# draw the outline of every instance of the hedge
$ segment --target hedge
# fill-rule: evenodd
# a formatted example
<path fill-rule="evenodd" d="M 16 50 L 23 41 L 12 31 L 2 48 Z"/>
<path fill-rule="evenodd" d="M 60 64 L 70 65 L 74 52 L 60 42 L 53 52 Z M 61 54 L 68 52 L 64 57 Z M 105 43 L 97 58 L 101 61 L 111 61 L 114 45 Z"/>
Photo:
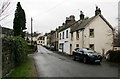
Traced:
<path fill-rule="evenodd" d="M 13 40 L 13 50 L 15 57 L 15 61 L 16 65 L 18 65 L 26 60 L 27 56 L 27 50 L 28 48 L 27 43 L 22 37 L 18 36 L 16 37 L 14 37 Z"/>
<path fill-rule="evenodd" d="M 120 62 L 120 50 L 115 51 L 111 50 L 110 50 L 105 54 L 109 54 L 109 60 L 107 61 L 116 62 Z"/>

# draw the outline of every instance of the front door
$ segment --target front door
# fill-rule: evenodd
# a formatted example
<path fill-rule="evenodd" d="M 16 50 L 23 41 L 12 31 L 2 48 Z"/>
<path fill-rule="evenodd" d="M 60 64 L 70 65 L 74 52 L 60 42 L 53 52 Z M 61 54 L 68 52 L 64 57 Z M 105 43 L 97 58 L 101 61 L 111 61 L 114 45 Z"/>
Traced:
<path fill-rule="evenodd" d="M 72 55 L 72 44 L 70 44 L 70 55 Z"/>
<path fill-rule="evenodd" d="M 62 43 L 62 52 L 64 52 L 64 43 Z"/>

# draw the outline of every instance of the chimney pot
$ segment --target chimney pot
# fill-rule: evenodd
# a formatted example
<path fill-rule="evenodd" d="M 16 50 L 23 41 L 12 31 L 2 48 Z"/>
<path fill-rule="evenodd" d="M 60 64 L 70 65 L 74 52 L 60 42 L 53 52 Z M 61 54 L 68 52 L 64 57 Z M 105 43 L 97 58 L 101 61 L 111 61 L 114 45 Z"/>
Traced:
<path fill-rule="evenodd" d="M 80 11 L 80 20 L 84 20 L 84 15 L 82 11 Z"/>
<path fill-rule="evenodd" d="M 95 14 L 96 17 L 98 14 L 102 14 L 101 13 L 100 7 L 99 9 L 97 5 L 96 7 Z"/>

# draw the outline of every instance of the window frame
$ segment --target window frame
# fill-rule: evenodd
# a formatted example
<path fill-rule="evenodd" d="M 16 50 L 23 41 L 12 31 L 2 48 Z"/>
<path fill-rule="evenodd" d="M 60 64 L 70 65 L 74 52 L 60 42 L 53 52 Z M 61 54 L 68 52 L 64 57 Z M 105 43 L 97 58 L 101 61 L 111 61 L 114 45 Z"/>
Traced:
<path fill-rule="evenodd" d="M 79 31 L 76 31 L 76 40 L 79 40 Z"/>
<path fill-rule="evenodd" d="M 62 39 L 64 39 L 64 33 L 63 31 Z"/>
<path fill-rule="evenodd" d="M 71 41 L 73 41 L 73 31 L 71 34 Z"/>
<path fill-rule="evenodd" d="M 66 38 L 68 38 L 68 30 L 66 30 Z"/>
<path fill-rule="evenodd" d="M 61 39 L 61 32 L 60 34 L 60 41 Z"/>
<path fill-rule="evenodd" d="M 90 47 L 93 51 L 95 49 L 95 45 L 93 44 L 89 44 L 89 49 Z M 93 45 L 93 48 L 91 48 L 91 45 Z"/>
<path fill-rule="evenodd" d="M 89 29 L 89 37 L 94 38 L 94 29 Z"/>

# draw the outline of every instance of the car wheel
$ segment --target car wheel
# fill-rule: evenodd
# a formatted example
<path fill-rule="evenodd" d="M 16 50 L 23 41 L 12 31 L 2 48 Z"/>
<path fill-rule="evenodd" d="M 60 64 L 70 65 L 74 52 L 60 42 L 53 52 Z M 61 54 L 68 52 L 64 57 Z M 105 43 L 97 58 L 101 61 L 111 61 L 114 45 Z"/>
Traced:
<path fill-rule="evenodd" d="M 83 63 L 87 63 L 87 58 L 85 56 L 83 59 Z"/>
<path fill-rule="evenodd" d="M 97 63 L 100 65 L 101 63 L 102 62 Z"/>

